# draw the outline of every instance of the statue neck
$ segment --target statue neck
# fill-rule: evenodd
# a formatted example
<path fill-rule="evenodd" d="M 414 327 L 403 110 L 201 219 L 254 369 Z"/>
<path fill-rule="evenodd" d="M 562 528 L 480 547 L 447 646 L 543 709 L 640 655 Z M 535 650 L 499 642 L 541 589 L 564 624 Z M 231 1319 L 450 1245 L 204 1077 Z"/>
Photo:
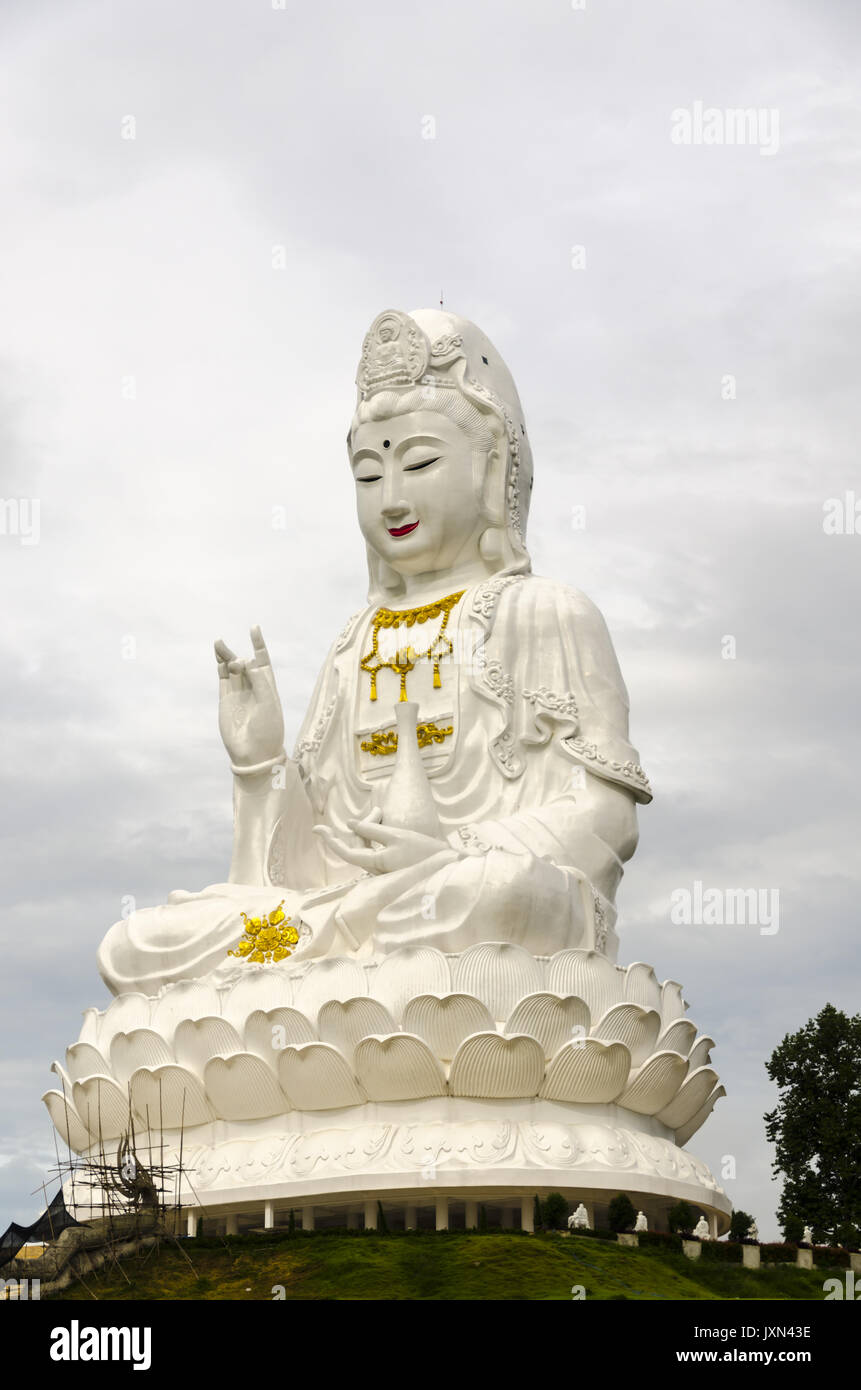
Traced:
<path fill-rule="evenodd" d="M 472 561 L 438 571 L 431 571 L 416 575 L 401 575 L 402 586 L 385 599 L 386 605 L 394 608 L 403 607 L 416 607 L 434 601 L 444 595 L 468 588 L 488 578 L 488 568 L 479 558 Z"/>

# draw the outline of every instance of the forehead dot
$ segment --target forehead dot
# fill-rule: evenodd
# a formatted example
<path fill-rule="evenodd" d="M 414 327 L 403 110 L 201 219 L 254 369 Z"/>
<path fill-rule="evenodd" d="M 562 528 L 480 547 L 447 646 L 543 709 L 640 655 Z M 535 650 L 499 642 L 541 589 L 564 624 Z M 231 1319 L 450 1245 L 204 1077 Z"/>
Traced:
<path fill-rule="evenodd" d="M 390 447 L 390 440 L 387 439 L 383 441 L 383 447 L 387 449 Z"/>

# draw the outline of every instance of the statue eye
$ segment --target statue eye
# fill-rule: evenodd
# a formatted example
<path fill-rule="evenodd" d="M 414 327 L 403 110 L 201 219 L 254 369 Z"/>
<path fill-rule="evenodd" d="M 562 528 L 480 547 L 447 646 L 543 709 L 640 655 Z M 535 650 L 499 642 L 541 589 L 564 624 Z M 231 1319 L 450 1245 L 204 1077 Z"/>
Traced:
<path fill-rule="evenodd" d="M 382 475 L 373 475 L 364 477 L 356 476 L 356 482 L 367 483 L 379 481 Z"/>
<path fill-rule="evenodd" d="M 439 461 L 439 456 L 417 464 L 409 465 L 405 467 L 404 471 L 418 471 L 425 468 L 438 461 Z"/>

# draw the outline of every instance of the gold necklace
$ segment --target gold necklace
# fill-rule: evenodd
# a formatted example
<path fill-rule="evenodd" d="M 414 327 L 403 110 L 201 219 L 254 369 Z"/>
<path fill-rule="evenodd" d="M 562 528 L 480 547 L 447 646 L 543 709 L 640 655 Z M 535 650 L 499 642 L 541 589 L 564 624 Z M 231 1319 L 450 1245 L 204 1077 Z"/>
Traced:
<path fill-rule="evenodd" d="M 445 634 L 451 612 L 463 595 L 464 590 L 420 607 L 404 610 L 377 609 L 373 621 L 372 649 L 360 660 L 360 668 L 370 675 L 370 700 L 377 700 L 377 673 L 387 667 L 400 676 L 400 701 L 407 701 L 406 677 L 420 659 L 427 659 L 433 662 L 433 688 L 441 688 L 439 664 L 442 657 L 453 653 L 453 644 Z M 416 626 L 442 616 L 442 622 L 438 634 L 424 651 L 417 651 L 409 644 L 398 651 L 392 660 L 383 659 L 378 649 L 379 632 L 384 629 Z"/>

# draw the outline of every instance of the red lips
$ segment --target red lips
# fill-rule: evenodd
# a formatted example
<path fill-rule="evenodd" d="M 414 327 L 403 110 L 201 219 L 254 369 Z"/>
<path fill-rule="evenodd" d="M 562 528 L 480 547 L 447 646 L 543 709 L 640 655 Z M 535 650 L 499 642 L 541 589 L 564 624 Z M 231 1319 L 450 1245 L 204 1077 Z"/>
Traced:
<path fill-rule="evenodd" d="M 417 521 L 401 527 L 389 528 L 389 534 L 393 537 L 401 537 L 409 534 L 416 529 L 420 522 Z"/>

